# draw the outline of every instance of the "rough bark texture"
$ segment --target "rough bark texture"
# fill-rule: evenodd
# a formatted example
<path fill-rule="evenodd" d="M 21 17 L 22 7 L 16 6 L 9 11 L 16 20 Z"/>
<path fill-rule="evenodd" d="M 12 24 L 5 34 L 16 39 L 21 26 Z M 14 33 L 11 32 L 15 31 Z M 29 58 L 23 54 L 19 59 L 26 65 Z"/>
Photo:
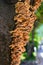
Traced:
<path fill-rule="evenodd" d="M 34 25 L 34 23 L 37 18 L 35 14 L 34 13 L 40 5 L 41 0 L 40 2 L 40 0 L 35 0 L 34 3 L 29 0 L 24 0 L 24 2 L 17 2 L 15 6 L 16 11 L 15 9 L 15 11 L 17 15 L 14 17 L 15 24 L 16 28 L 12 31 L 11 30 L 13 40 L 11 46 L 10 44 L 11 52 L 11 58 L 12 60 L 11 65 L 19 65 L 20 63 L 20 58 L 23 52 L 25 52 L 25 47 L 29 39 L 29 36 L 28 36 L 32 30 Z M 33 4 L 34 4 L 34 5 L 33 6 Z"/>
<path fill-rule="evenodd" d="M 13 20 L 14 12 L 13 7 L 12 6 L 7 4 L 8 3 L 3 0 L 0 0 L 0 65 L 10 65 L 10 50 L 9 46 L 11 41 L 11 36 L 9 32 L 9 31 L 13 29 L 14 25 L 13 26 L 14 22 Z"/>

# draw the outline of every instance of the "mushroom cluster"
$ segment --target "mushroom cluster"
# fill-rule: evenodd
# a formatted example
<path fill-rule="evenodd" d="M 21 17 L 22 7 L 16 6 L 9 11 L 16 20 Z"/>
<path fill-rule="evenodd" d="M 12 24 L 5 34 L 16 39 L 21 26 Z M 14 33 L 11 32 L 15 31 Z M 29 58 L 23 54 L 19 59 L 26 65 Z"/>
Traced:
<path fill-rule="evenodd" d="M 18 0 L 20 1 L 15 4 L 15 8 L 16 16 L 14 16 L 14 19 L 16 27 L 13 31 L 10 32 L 14 35 L 12 35 L 13 40 L 11 46 L 10 44 L 11 52 L 11 58 L 12 60 L 11 65 L 19 65 L 21 61 L 20 62 L 21 59 L 20 58 L 23 52 L 25 52 L 25 47 L 27 43 L 29 40 L 29 35 L 33 28 L 34 24 L 34 22 L 35 22 L 37 18 L 35 14 L 35 12 L 40 5 L 41 1 L 42 0 L 33 0 L 33 2 L 30 0 L 24 0 L 24 2 L 23 2 L 20 0 Z"/>

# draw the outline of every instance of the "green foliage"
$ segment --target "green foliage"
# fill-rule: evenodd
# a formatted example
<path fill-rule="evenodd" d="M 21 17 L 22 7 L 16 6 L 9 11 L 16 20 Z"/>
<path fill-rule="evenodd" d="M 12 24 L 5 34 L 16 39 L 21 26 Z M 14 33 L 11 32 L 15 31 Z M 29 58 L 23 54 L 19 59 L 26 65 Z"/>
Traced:
<path fill-rule="evenodd" d="M 38 47 L 38 42 L 36 41 L 34 41 L 34 45 L 37 49 Z"/>
<path fill-rule="evenodd" d="M 35 60 L 36 59 L 34 55 L 33 56 L 33 52 L 31 56 L 28 56 L 27 52 L 26 52 L 22 54 L 21 58 L 22 62 L 24 60 Z"/>
<path fill-rule="evenodd" d="M 43 25 L 43 3 L 42 1 L 41 5 L 35 13 L 38 19 L 37 22 L 38 20 L 38 26 L 37 27 L 41 25 L 42 23 Z"/>
<path fill-rule="evenodd" d="M 39 18 L 43 16 L 43 3 L 42 1 L 41 5 L 36 12 L 36 16 Z"/>
<path fill-rule="evenodd" d="M 32 40 L 32 32 L 30 32 L 30 36 L 29 34 L 30 37 L 29 40 Z"/>

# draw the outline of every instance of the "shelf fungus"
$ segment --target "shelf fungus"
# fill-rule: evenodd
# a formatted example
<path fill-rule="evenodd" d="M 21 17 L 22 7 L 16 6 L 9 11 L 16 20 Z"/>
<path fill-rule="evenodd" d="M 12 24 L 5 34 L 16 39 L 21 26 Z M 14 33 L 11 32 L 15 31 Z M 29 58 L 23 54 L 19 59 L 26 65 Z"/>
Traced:
<path fill-rule="evenodd" d="M 12 35 L 13 39 L 11 46 L 10 44 L 11 52 L 11 56 L 12 62 L 11 60 L 11 65 L 19 65 L 21 61 L 20 62 L 21 59 L 20 58 L 22 54 L 22 53 L 26 51 L 25 48 L 26 45 L 29 40 L 29 35 L 33 28 L 34 24 L 34 22 L 35 22 L 37 18 L 34 12 L 37 10 L 41 3 L 41 1 L 39 0 L 25 0 L 22 2 L 21 0 L 15 4 L 15 10 L 16 16 L 14 16 L 14 19 L 16 27 L 13 31 L 10 32 L 14 35 Z"/>

